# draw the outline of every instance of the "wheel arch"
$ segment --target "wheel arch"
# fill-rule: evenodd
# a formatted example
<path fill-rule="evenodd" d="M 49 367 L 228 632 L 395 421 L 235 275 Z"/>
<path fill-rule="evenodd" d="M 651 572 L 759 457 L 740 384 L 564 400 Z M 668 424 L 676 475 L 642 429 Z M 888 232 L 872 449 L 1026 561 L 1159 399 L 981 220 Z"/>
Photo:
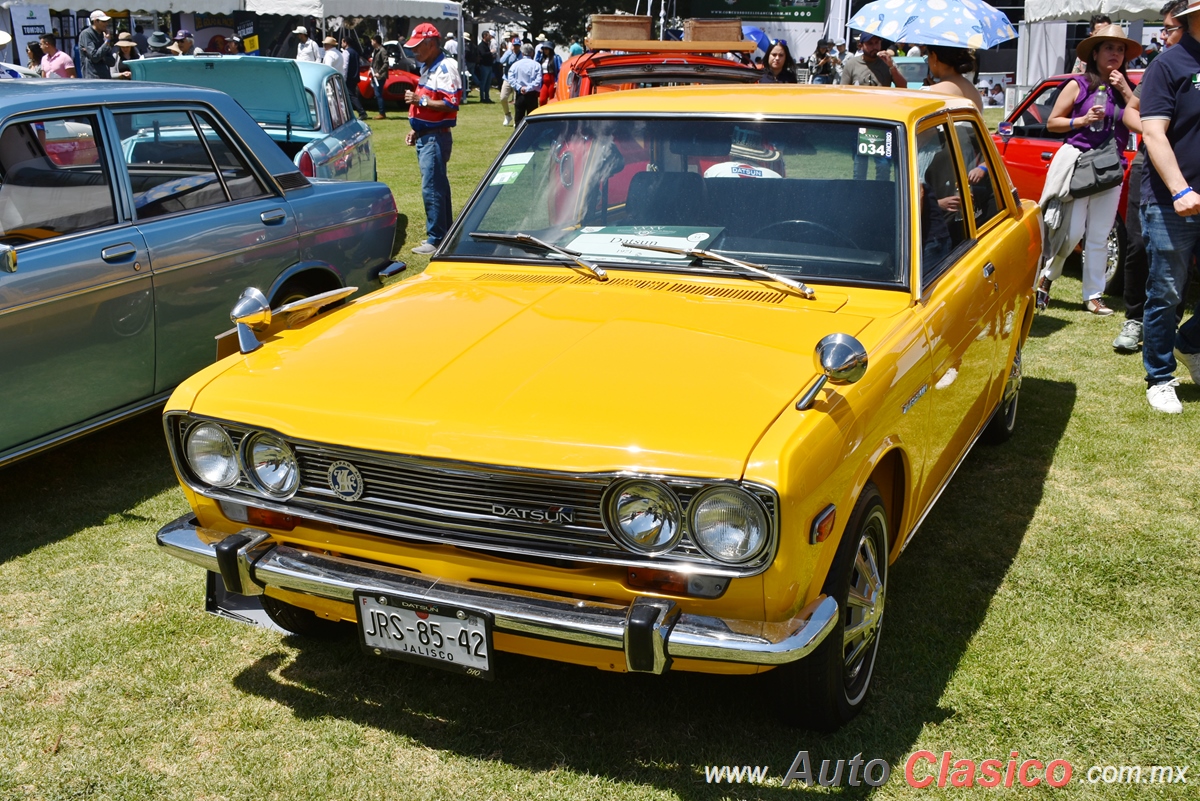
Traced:
<path fill-rule="evenodd" d="M 345 285 L 343 276 L 330 264 L 318 261 L 305 261 L 291 265 L 277 276 L 266 294 L 274 307 L 274 301 L 280 289 L 289 281 L 296 278 L 302 278 L 312 282 L 317 291 L 326 291 L 340 288 Z"/>

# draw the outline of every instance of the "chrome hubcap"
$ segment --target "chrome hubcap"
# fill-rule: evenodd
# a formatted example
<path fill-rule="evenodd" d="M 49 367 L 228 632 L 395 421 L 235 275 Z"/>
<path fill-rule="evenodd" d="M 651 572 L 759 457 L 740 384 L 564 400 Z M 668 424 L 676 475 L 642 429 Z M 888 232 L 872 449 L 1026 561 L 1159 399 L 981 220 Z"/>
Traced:
<path fill-rule="evenodd" d="M 857 682 L 865 670 L 869 672 L 875 643 L 881 626 L 885 599 L 885 581 L 880 566 L 880 557 L 876 549 L 876 534 L 886 534 L 886 523 L 882 510 L 876 509 L 867 522 L 860 536 L 847 598 L 843 639 L 845 682 L 848 688 Z"/>
<path fill-rule="evenodd" d="M 1115 225 L 1110 231 L 1106 243 L 1105 284 L 1112 280 L 1116 273 L 1119 265 L 1120 251 L 1119 235 Z"/>

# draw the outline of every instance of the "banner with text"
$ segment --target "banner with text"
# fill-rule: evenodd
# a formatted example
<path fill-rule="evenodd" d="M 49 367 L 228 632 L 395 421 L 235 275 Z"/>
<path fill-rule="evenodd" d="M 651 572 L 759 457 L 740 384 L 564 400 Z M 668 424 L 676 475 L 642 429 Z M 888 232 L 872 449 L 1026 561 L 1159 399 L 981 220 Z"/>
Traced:
<path fill-rule="evenodd" d="M 738 18 L 745 22 L 811 22 L 822 23 L 826 20 L 827 0 L 731 0 L 693 0 L 691 7 L 692 15 L 697 18 Z"/>

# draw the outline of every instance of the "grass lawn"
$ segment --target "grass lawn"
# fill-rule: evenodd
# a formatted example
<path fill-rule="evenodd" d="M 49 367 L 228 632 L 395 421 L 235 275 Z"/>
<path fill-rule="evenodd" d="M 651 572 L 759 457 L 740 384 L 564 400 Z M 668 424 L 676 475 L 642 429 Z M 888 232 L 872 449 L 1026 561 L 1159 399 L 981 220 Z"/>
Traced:
<path fill-rule="evenodd" d="M 168 460 L 159 419 L 150 413 L 0 472 L 0 799 L 644 799 L 789 798 L 829 794 L 886 799 L 941 797 L 1127 799 L 1193 799 L 1200 779 L 1200 471 L 1200 389 L 1184 379 L 1182 416 L 1155 415 L 1145 403 L 1140 356 L 1116 356 L 1110 346 L 1123 317 L 1097 318 L 1082 313 L 1077 269 L 1055 283 L 1051 308 L 1036 320 L 1027 348 L 1017 434 L 1007 445 L 973 451 L 893 572 L 873 695 L 864 714 L 835 736 L 784 728 L 775 722 L 767 683 L 687 674 L 629 677 L 501 654 L 493 684 L 364 655 L 353 638 L 334 643 L 299 640 L 206 615 L 202 571 L 156 552 L 154 532 L 187 509 Z M 1067 759 L 1075 774 L 1066 789 L 916 790 L 904 784 L 904 762 L 917 750 L 954 751 L 954 759 Z M 802 748 L 821 759 L 883 759 L 891 766 L 891 781 L 875 790 L 706 784 L 705 765 L 765 765 L 777 780 Z M 470 105 L 463 111 L 450 170 L 457 211 L 511 130 L 500 126 L 499 106 Z M 408 220 L 408 248 L 421 239 L 424 221 L 414 152 L 403 146 L 403 120 L 374 121 L 381 171 Z M 1190 765 L 1187 785 L 1089 784 L 1089 767 Z M 409 276 L 426 262 L 411 256 Z"/>

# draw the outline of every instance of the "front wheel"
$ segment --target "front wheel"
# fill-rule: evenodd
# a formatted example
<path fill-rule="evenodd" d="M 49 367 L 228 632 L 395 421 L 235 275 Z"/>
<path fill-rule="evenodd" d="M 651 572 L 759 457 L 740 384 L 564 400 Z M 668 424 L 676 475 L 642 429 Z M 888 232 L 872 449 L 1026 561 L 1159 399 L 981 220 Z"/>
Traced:
<path fill-rule="evenodd" d="M 869 690 L 881 631 L 885 604 L 889 534 L 888 516 L 879 491 L 873 483 L 868 483 L 855 505 L 822 591 L 839 603 L 839 622 L 813 653 L 799 662 L 776 669 L 781 714 L 785 721 L 820 731 L 835 731 L 861 712 Z"/>

